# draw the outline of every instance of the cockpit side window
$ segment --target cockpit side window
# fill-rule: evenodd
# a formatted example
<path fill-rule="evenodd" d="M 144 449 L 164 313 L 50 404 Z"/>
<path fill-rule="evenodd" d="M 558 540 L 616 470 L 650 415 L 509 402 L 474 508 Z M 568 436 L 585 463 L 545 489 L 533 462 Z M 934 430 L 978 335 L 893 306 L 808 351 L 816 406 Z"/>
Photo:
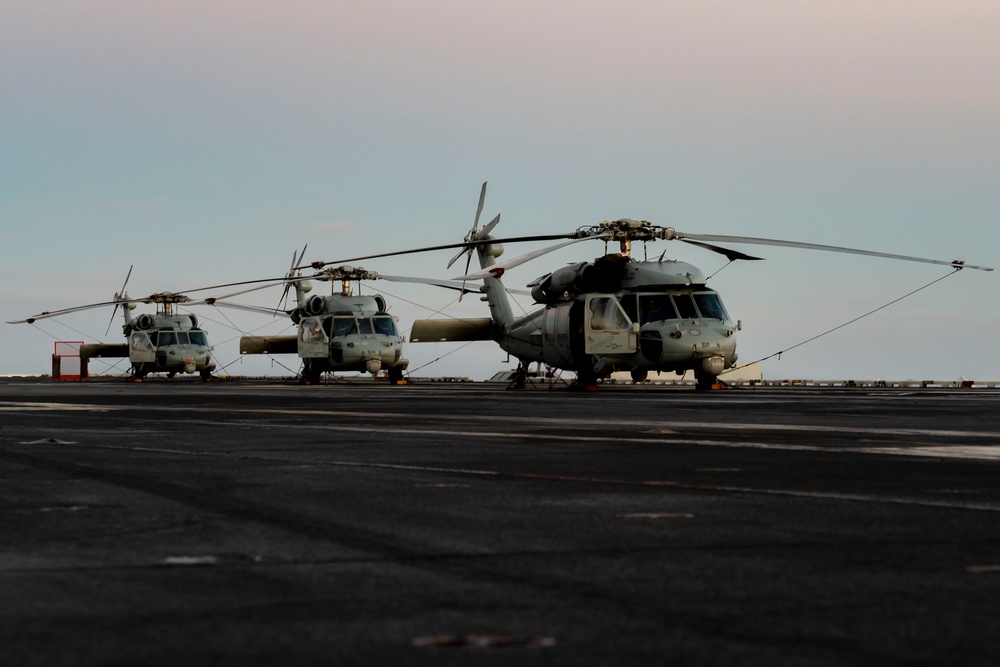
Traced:
<path fill-rule="evenodd" d="M 714 292 L 694 293 L 694 298 L 703 318 L 710 319 L 729 320 L 729 316 L 724 307 L 718 294 Z"/>
<path fill-rule="evenodd" d="M 655 322 L 679 318 L 668 294 L 655 294 L 653 295 L 642 295 L 639 297 L 640 315 L 639 324 L 645 324 L 648 322 Z"/>
<path fill-rule="evenodd" d="M 397 336 L 394 319 L 391 316 L 383 315 L 382 316 L 376 315 L 373 319 L 375 333 L 391 336 Z"/>
<path fill-rule="evenodd" d="M 694 302 L 689 293 L 684 293 L 682 294 L 675 294 L 673 297 L 676 307 L 681 319 L 697 319 L 698 317 Z"/>

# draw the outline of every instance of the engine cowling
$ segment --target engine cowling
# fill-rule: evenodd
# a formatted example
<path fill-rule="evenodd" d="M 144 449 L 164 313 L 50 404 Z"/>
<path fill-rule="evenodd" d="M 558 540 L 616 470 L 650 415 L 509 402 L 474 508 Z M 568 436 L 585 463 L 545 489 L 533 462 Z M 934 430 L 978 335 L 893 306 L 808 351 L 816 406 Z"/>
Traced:
<path fill-rule="evenodd" d="M 568 295 L 573 296 L 584 292 L 588 275 L 593 267 L 589 262 L 580 262 L 559 269 L 530 283 L 532 297 L 539 303 L 550 303 L 563 298 Z"/>
<path fill-rule="evenodd" d="M 316 316 L 326 312 L 326 301 L 321 295 L 313 295 L 307 300 L 305 310 L 311 315 Z"/>

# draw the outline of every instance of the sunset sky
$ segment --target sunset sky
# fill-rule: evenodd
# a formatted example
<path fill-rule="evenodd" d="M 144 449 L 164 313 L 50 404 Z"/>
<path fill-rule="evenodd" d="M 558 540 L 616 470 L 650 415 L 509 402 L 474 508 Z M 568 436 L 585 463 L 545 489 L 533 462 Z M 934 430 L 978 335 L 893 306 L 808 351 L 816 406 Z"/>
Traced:
<path fill-rule="evenodd" d="M 11 0 L 0 22 L 0 316 L 6 321 L 57 308 L 110 300 L 132 265 L 131 296 L 281 275 L 295 251 L 308 242 L 307 260 L 323 260 L 460 241 L 471 225 L 482 181 L 489 181 L 483 222 L 502 212 L 498 235 L 558 233 L 626 216 L 694 233 L 761 236 L 1000 266 L 1000 3 L 991 0 L 700 1 L 363 2 L 162 2 Z M 997 310 L 1000 274 L 966 270 L 848 327 L 764 363 L 764 377 L 1000 380 Z M 949 268 L 789 249 L 738 246 L 767 260 L 730 266 L 709 281 L 744 325 L 738 344 L 742 362 L 766 357 L 863 314 L 951 272 Z M 0 373 L 48 373 L 53 339 L 121 342 L 118 320 L 105 337 L 111 308 L 31 325 L 0 325 Z M 207 309 L 198 312 L 229 374 L 288 372 L 264 359 L 239 359 L 236 340 L 242 331 L 288 334 L 289 321 Z M 463 375 L 481 379 L 509 366 L 497 345 L 483 341 L 461 349 L 455 344 L 407 345 L 406 355 L 420 375 Z M 442 308 L 449 315 L 486 316 L 485 304 L 433 288 L 379 282 L 365 288 L 384 293 L 404 328 Z M 592 259 L 604 252 L 602 243 L 578 244 L 508 272 L 504 281 L 514 289 L 568 262 Z M 377 272 L 449 279 L 449 251 L 363 263 Z M 659 242 L 648 253 L 690 261 L 712 275 L 726 260 L 695 247 Z M 281 289 L 243 299 L 274 306 Z M 538 247 L 507 248 L 512 256 Z"/>

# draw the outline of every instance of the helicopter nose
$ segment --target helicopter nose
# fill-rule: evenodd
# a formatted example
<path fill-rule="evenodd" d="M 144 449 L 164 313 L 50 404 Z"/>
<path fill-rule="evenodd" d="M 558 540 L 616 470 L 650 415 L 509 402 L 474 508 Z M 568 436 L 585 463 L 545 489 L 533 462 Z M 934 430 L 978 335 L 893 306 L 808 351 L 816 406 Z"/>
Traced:
<path fill-rule="evenodd" d="M 720 375 L 725 369 L 725 359 L 721 356 L 710 356 L 702 359 L 701 364 L 702 370 L 707 374 L 714 376 Z"/>

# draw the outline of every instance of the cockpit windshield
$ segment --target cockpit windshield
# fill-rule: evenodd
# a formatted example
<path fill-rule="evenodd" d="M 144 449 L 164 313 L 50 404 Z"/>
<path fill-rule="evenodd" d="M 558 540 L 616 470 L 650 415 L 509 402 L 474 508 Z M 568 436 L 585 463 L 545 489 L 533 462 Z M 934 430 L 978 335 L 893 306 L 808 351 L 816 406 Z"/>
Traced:
<path fill-rule="evenodd" d="M 372 319 L 374 325 L 375 333 L 391 336 L 397 336 L 394 319 L 392 317 L 387 315 L 375 315 Z"/>
<path fill-rule="evenodd" d="M 680 319 L 684 320 L 713 319 L 729 321 L 729 316 L 718 294 L 712 291 L 694 293 L 686 291 L 654 294 L 640 293 L 637 297 L 638 305 L 637 321 L 642 325 L 652 322 Z M 635 302 L 623 297 L 622 302 L 628 313 L 634 317 Z"/>
<path fill-rule="evenodd" d="M 207 337 L 205 332 L 200 330 L 192 330 L 188 332 L 190 343 L 194 345 L 203 346 L 207 346 L 208 344 Z"/>
<path fill-rule="evenodd" d="M 333 335 L 337 337 L 358 333 L 356 322 L 353 317 L 335 317 L 333 320 Z"/>
<path fill-rule="evenodd" d="M 705 292 L 703 293 L 696 293 L 693 295 L 699 309 L 703 318 L 708 319 L 717 319 L 725 321 L 729 320 L 729 316 L 724 307 L 718 294 L 714 292 Z"/>
<path fill-rule="evenodd" d="M 640 324 L 644 324 L 648 322 L 656 322 L 671 319 L 677 319 L 678 316 L 669 295 L 665 294 L 655 294 L 651 295 L 639 295 L 639 320 Z"/>

